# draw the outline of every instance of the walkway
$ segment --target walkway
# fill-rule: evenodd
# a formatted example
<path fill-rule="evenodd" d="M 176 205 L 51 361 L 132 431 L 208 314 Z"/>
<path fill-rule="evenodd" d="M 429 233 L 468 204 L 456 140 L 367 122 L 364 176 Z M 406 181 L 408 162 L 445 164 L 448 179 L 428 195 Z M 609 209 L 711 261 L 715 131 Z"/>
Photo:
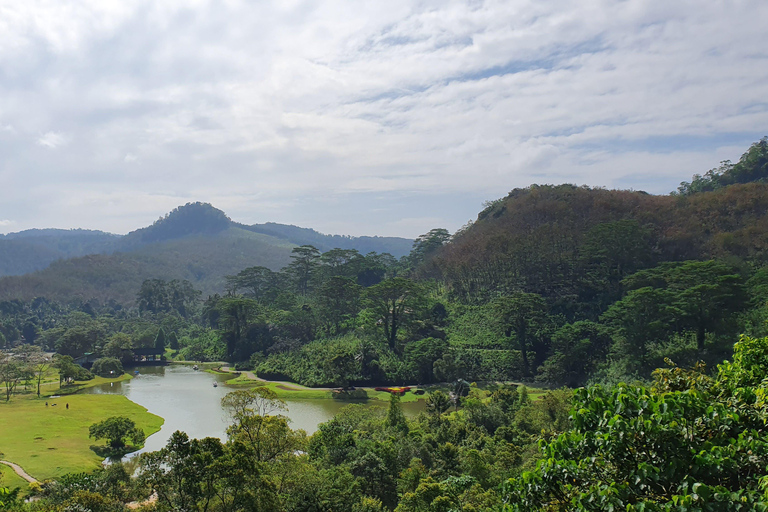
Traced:
<path fill-rule="evenodd" d="M 8 461 L 0 460 L 0 464 L 4 464 L 12 468 L 20 477 L 24 479 L 30 483 L 38 483 L 40 482 L 27 473 L 18 465 L 14 463 Z"/>

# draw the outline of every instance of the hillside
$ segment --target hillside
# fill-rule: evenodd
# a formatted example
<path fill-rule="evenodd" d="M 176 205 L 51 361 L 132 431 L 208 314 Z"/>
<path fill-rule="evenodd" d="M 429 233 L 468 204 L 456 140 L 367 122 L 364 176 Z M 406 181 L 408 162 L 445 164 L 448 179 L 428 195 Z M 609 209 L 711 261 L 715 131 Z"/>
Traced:
<path fill-rule="evenodd" d="M 388 253 L 397 258 L 410 254 L 414 240 L 396 237 L 362 236 L 356 237 L 337 235 L 325 235 L 312 229 L 270 222 L 265 224 L 241 225 L 242 228 L 253 232 L 266 234 L 287 240 L 297 245 L 312 245 L 324 252 L 334 248 L 349 249 L 354 249 L 363 254 L 371 252 Z"/>
<path fill-rule="evenodd" d="M 189 237 L 208 237 L 213 239 L 230 229 L 229 238 L 242 237 L 246 245 L 257 240 L 280 247 L 312 244 L 323 252 L 333 248 L 354 249 L 365 255 L 370 252 L 389 253 L 398 258 L 409 253 L 413 243 L 410 239 L 393 237 L 324 235 L 312 229 L 274 223 L 247 225 L 232 221 L 225 213 L 209 204 L 197 202 L 178 207 L 149 226 L 135 230 L 123 236 L 97 231 L 84 230 L 34 229 L 0 236 L 0 276 L 19 276 L 44 269 L 55 261 L 91 255 L 108 255 L 116 252 L 131 253 L 157 244 Z M 164 249 L 162 245 L 149 251 L 156 255 Z M 271 267 L 269 261 L 264 266 Z"/>
<path fill-rule="evenodd" d="M 507 196 L 489 203 L 473 224 L 459 233 L 437 253 L 423 273 L 447 280 L 455 296 L 474 302 L 517 291 L 537 293 L 562 306 L 561 311 L 569 317 L 594 317 L 622 294 L 621 280 L 635 271 L 668 261 L 719 259 L 738 265 L 761 265 L 768 262 L 768 185 L 765 181 L 768 140 L 764 138 L 750 147 L 737 164 L 729 164 L 694 179 L 692 183 L 683 183 L 679 194 L 651 195 L 644 192 L 560 185 L 536 185 L 511 191 Z"/>
<path fill-rule="evenodd" d="M 223 276 L 236 273 L 246 267 L 258 265 L 277 270 L 289 262 L 291 250 L 295 245 L 276 238 L 244 231 L 238 228 L 229 228 L 211 236 L 198 235 L 179 238 L 144 246 L 132 252 L 88 256 L 57 261 L 44 270 L 22 276 L 9 276 L 0 278 L 0 299 L 20 299 L 27 300 L 37 296 L 66 301 L 76 298 L 96 298 L 103 301 L 110 299 L 123 303 L 132 303 L 144 279 L 186 279 L 205 294 L 221 292 L 225 286 Z"/>
<path fill-rule="evenodd" d="M 0 275 L 20 275 L 47 267 L 53 261 L 92 254 L 108 253 L 114 251 L 119 236 L 99 231 L 81 230 L 39 229 L 33 229 L 0 236 Z"/>

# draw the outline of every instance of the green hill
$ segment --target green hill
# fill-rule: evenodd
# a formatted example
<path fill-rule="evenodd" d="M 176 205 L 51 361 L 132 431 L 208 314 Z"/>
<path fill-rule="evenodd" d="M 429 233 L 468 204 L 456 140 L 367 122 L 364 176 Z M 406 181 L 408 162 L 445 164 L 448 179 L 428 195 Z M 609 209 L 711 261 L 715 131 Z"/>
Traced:
<path fill-rule="evenodd" d="M 668 195 L 651 195 L 641 191 L 610 190 L 571 185 L 536 185 L 511 191 L 507 196 L 488 204 L 472 225 L 457 234 L 435 256 L 422 272 L 446 279 L 455 295 L 471 301 L 481 301 L 498 295 L 521 291 L 541 294 L 554 303 L 589 304 L 589 308 L 607 305 L 622 296 L 621 280 L 635 271 L 668 261 L 719 259 L 738 265 L 762 265 L 768 262 L 768 193 L 767 172 L 768 139 L 764 138 L 751 146 L 738 162 L 721 173 L 712 172 L 681 185 L 681 192 Z M 578 317 L 578 311 L 568 311 Z"/>
<path fill-rule="evenodd" d="M 236 273 L 246 267 L 260 265 L 277 270 L 288 263 L 293 245 L 286 241 L 232 227 L 212 235 L 193 235 L 147 245 L 131 252 L 120 252 L 109 255 L 94 255 L 57 261 L 44 270 L 22 276 L 9 276 L 0 278 L 0 299 L 29 299 L 39 296 L 66 301 L 76 298 L 96 298 L 103 301 L 113 299 L 122 303 L 131 303 L 134 299 L 144 279 L 186 279 L 205 294 L 221 292 L 225 286 L 223 276 Z"/>
<path fill-rule="evenodd" d="M 119 236 L 99 231 L 81 230 L 39 229 L 33 229 L 0 236 L 0 275 L 20 275 L 47 267 L 52 261 L 91 254 L 109 253 L 115 249 Z"/>
<path fill-rule="evenodd" d="M 29 299 L 40 296 L 65 301 L 77 298 L 86 299 L 115 300 L 122 303 L 132 303 L 144 279 L 181 279 L 189 281 L 206 295 L 224 291 L 224 276 L 235 274 L 247 267 L 260 266 L 278 270 L 290 263 L 291 250 L 298 245 L 311 244 L 324 251 L 337 247 L 355 249 L 364 254 L 372 251 L 391 252 L 396 256 L 407 254 L 412 244 L 412 240 L 390 237 L 352 237 L 322 234 L 310 229 L 272 223 L 250 226 L 234 222 L 222 211 L 209 204 L 197 202 L 178 207 L 149 226 L 131 232 L 124 236 L 81 230 L 35 230 L 7 235 L 0 240 L 0 279 L 0 299 Z"/>

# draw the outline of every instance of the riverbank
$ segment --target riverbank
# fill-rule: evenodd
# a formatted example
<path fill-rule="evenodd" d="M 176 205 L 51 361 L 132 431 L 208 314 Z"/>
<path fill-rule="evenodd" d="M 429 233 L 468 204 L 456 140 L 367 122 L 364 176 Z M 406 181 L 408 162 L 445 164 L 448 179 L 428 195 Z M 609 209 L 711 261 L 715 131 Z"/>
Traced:
<path fill-rule="evenodd" d="M 104 445 L 103 441 L 97 442 L 89 438 L 89 426 L 112 416 L 125 416 L 133 420 L 148 436 L 158 431 L 164 422 L 163 418 L 150 413 L 143 407 L 120 395 L 72 394 L 85 388 L 131 378 L 127 376 L 116 379 L 99 378 L 59 390 L 48 387 L 42 391 L 46 395 L 39 399 L 34 395 L 16 395 L 8 402 L 0 403 L 0 451 L 3 455 L 3 459 L 17 464 L 36 479 L 43 480 L 58 477 L 70 472 L 85 471 L 99 467 L 104 458 L 96 454 L 90 447 Z"/>
<path fill-rule="evenodd" d="M 275 392 L 278 397 L 285 400 L 334 400 L 361 401 L 368 400 L 389 401 L 391 394 L 385 391 L 377 391 L 372 387 L 359 387 L 351 391 L 341 391 L 337 388 L 324 387 L 312 388 L 288 381 L 274 381 L 261 378 L 251 371 L 240 371 L 232 369 L 224 362 L 214 362 L 198 363 L 191 361 L 174 361 L 170 363 L 188 366 L 195 365 L 202 371 L 217 375 L 227 375 L 233 377 L 225 381 L 226 386 L 237 388 L 264 386 Z M 401 403 L 414 402 L 425 399 L 425 395 L 419 395 L 409 392 L 401 396 Z M 448 390 L 449 385 L 431 385 L 427 386 L 412 386 L 413 390 L 418 389 L 430 390 L 435 389 Z"/>

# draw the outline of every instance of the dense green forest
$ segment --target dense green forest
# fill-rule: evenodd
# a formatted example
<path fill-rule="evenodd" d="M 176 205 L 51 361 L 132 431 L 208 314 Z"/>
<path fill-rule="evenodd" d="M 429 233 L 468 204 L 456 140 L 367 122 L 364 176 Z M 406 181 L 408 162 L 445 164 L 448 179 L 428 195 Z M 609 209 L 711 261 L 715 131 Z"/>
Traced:
<path fill-rule="evenodd" d="M 754 143 L 736 164 L 725 163 L 666 196 L 568 185 L 534 185 L 487 204 L 474 222 L 452 235 L 439 227 L 417 238 L 406 256 L 303 244 L 287 246 L 284 260 L 228 269 L 216 293 L 201 292 L 194 279 L 156 275 L 111 293 L 110 265 L 99 265 L 101 256 L 58 262 L 46 273 L 0 280 L 0 346 L 36 345 L 74 358 L 87 352 L 128 362 L 132 348 L 168 346 L 168 357 L 200 361 L 225 360 L 268 379 L 288 380 L 311 386 L 333 386 L 486 382 L 454 391 L 453 400 L 438 391 L 427 398 L 430 413 L 414 421 L 405 420 L 395 399 L 382 417 L 352 406 L 310 438 L 289 428 L 281 416 L 254 413 L 266 403 L 277 412 L 282 405 L 264 389 L 242 397 L 248 403 L 235 408 L 229 441 L 188 439 L 178 433 L 165 449 L 140 460 L 142 477 L 135 481 L 120 465 L 94 475 L 76 475 L 44 490 L 45 502 L 66 511 L 83 487 L 100 495 L 106 510 L 122 510 L 122 503 L 158 492 L 157 510 L 611 510 L 762 510 L 767 459 L 765 389 L 768 351 L 768 138 Z M 232 229 L 216 209 L 200 209 L 193 223 L 221 238 Z M 77 288 L 82 281 L 64 279 L 67 264 L 98 277 L 93 288 Z M 544 386 L 552 390 L 538 400 L 530 400 L 524 387 L 499 382 Z M 166 237 L 158 226 L 134 235 L 138 241 Z M 28 297 L 29 290 L 47 290 L 60 286 L 54 297 Z M 123 260 L 127 273 L 121 282 L 139 274 Z M 176 243 L 191 240 L 186 232 Z"/>

